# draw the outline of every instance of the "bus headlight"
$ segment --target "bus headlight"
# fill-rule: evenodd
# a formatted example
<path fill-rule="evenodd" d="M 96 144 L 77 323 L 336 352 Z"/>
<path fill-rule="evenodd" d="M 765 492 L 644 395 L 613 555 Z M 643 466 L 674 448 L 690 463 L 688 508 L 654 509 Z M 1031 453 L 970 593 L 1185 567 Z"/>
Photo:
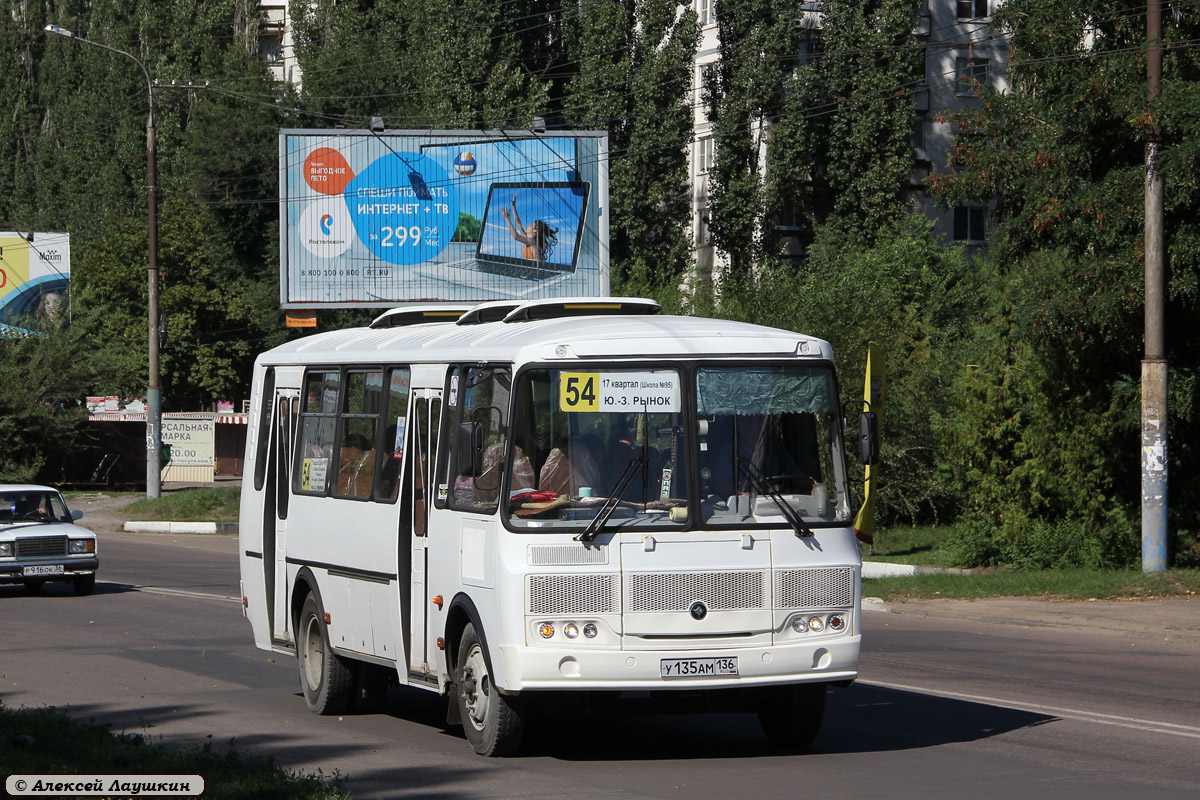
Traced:
<path fill-rule="evenodd" d="M 579 635 L 579 629 L 577 625 L 573 623 L 567 623 L 564 628 L 564 634 L 568 639 L 575 640 Z"/>
<path fill-rule="evenodd" d="M 808 628 L 815 633 L 819 633 L 823 631 L 826 626 L 820 617 L 814 616 L 808 620 Z"/>
<path fill-rule="evenodd" d="M 598 633 L 598 629 L 595 624 L 589 622 L 584 625 L 583 629 L 583 633 L 586 638 L 592 639 L 596 637 Z"/>
<path fill-rule="evenodd" d="M 794 632 L 801 634 L 806 632 L 808 623 L 806 618 L 802 616 L 797 616 L 792 619 L 791 626 Z"/>

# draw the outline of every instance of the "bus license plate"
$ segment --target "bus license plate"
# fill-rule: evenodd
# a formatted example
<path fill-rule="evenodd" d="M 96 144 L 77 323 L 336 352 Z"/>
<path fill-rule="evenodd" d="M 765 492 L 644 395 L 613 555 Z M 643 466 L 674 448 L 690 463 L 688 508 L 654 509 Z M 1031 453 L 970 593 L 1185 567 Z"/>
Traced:
<path fill-rule="evenodd" d="M 63 575 L 64 571 L 63 565 L 37 565 L 33 566 L 27 566 L 23 568 L 23 577 Z"/>
<path fill-rule="evenodd" d="M 660 677 L 667 678 L 738 676 L 738 657 L 718 657 L 716 658 L 677 659 L 661 659 L 660 664 Z"/>

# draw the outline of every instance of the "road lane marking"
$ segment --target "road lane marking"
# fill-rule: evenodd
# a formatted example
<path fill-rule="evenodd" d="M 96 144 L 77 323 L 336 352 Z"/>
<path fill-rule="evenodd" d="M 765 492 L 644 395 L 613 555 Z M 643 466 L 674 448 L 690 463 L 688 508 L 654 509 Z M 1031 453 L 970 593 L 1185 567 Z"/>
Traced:
<path fill-rule="evenodd" d="M 875 681 L 858 681 L 868 685 L 897 690 L 921 693 L 952 699 L 958 699 L 1021 710 L 1048 714 L 1062 718 L 1116 726 L 1132 729 L 1200 739 L 1200 727 L 1081 710 L 935 689 L 924 687 Z"/>
<path fill-rule="evenodd" d="M 233 596 L 222 595 L 173 589 L 163 587 L 145 586 L 134 585 L 132 588 L 137 591 L 168 596 L 182 597 L 187 598 L 226 601 L 240 604 L 241 599 Z"/>

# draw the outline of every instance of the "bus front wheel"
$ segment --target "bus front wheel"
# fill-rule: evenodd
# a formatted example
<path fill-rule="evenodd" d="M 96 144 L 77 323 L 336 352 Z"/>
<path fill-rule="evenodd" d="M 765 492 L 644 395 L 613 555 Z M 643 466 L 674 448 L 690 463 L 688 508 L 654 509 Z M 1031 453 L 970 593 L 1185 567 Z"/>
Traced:
<path fill-rule="evenodd" d="M 501 694 L 492 681 L 487 657 L 473 624 L 467 623 L 460 640 L 456 673 L 456 701 L 466 737 L 475 752 L 485 756 L 503 756 L 513 754 L 520 745 L 524 729 L 525 717 L 524 701 L 519 697 Z"/>
<path fill-rule="evenodd" d="M 825 711 L 827 687 L 825 683 L 804 683 L 766 689 L 760 698 L 758 716 L 763 732 L 774 747 L 788 751 L 802 750 L 811 743 L 819 731 Z"/>
<path fill-rule="evenodd" d="M 306 703 L 313 713 L 327 715 L 342 713 L 348 708 L 353 697 L 354 684 L 352 672 L 341 657 L 336 654 L 329 645 L 328 634 L 320 607 L 315 597 L 311 593 L 304 602 L 299 619 L 297 649 L 301 685 Z"/>

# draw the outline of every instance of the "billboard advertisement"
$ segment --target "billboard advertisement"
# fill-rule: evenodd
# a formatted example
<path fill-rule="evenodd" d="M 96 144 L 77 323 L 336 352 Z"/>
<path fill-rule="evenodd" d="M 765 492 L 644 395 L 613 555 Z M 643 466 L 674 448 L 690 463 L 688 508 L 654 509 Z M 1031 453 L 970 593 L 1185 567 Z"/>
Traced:
<path fill-rule="evenodd" d="M 67 313 L 69 294 L 70 260 L 70 239 L 67 233 L 42 233 L 0 232 L 0 326 L 20 327 L 32 320 L 48 320 Z"/>
<path fill-rule="evenodd" d="M 280 132 L 281 204 L 281 303 L 284 308 L 385 307 L 435 300 L 474 301 L 605 295 L 609 294 L 607 134 L 591 132 L 537 134 L 531 131 L 319 131 L 299 129 Z"/>

